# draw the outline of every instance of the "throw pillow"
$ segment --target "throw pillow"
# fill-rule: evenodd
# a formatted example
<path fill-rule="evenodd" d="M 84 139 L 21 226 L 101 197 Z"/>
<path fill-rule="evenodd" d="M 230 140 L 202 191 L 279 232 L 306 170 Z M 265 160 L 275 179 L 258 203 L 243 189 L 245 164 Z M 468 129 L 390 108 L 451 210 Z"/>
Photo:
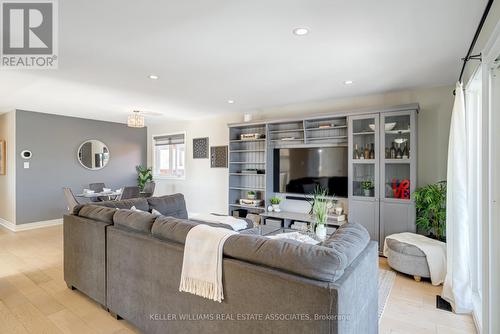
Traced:
<path fill-rule="evenodd" d="M 159 211 L 153 208 L 151 212 L 153 215 L 157 216 L 157 217 L 162 215 Z"/>

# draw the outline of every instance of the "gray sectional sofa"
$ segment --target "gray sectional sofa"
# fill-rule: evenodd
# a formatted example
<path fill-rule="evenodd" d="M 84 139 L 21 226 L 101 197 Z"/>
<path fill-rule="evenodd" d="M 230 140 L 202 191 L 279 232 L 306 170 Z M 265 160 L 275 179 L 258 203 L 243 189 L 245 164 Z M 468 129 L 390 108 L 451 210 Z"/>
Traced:
<path fill-rule="evenodd" d="M 117 315 L 126 319 L 146 333 L 367 333 L 378 333 L 377 309 L 378 254 L 376 244 L 370 241 L 367 231 L 359 224 L 347 223 L 322 244 L 314 246 L 290 240 L 277 240 L 257 235 L 250 225 L 248 230 L 231 237 L 225 242 L 223 268 L 224 301 L 219 303 L 179 291 L 184 245 L 188 231 L 201 222 L 188 220 L 183 195 L 178 194 L 164 197 L 104 203 L 76 207 L 74 213 L 64 217 L 64 276 L 69 287 L 78 289 Z M 157 217 L 149 213 L 128 210 L 132 206 L 148 212 L 153 207 L 164 215 Z"/>

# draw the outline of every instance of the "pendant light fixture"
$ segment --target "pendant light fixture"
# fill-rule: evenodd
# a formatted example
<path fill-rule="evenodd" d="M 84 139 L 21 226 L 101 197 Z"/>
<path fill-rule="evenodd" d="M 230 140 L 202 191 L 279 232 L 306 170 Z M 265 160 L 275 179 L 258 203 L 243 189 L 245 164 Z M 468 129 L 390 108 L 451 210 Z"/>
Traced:
<path fill-rule="evenodd" d="M 140 111 L 133 111 L 133 114 L 129 115 L 128 117 L 127 126 L 133 128 L 142 128 L 145 126 L 144 117 L 145 116 L 140 115 Z"/>

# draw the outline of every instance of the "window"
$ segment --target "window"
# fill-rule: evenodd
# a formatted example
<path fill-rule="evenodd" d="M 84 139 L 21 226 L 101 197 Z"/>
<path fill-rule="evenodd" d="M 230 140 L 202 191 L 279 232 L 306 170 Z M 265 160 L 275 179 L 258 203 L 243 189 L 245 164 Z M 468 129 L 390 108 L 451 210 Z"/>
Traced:
<path fill-rule="evenodd" d="M 468 85 L 466 92 L 466 122 L 468 147 L 467 152 L 468 168 L 468 179 L 470 192 L 468 195 L 470 223 L 471 277 L 471 286 L 474 296 L 476 307 L 480 312 L 480 301 L 482 298 L 482 269 L 483 265 L 482 252 L 482 241 L 483 233 L 482 229 L 483 215 L 483 196 L 484 190 L 482 185 L 486 182 L 483 166 L 485 154 L 484 150 L 482 106 L 482 73 L 479 68 Z"/>
<path fill-rule="evenodd" d="M 185 134 L 172 134 L 170 135 L 153 136 L 153 173 L 155 177 L 162 178 L 162 177 L 169 178 L 185 178 Z"/>

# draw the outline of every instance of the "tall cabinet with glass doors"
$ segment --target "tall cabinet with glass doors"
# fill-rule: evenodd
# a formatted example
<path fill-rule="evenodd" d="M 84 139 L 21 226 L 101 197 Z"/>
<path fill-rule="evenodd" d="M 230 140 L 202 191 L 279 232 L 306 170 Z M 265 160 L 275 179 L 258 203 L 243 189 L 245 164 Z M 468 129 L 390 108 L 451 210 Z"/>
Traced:
<path fill-rule="evenodd" d="M 385 237 L 391 234 L 410 231 L 415 233 L 415 206 L 411 196 L 416 187 L 417 149 L 416 135 L 417 131 L 417 105 L 405 109 L 352 116 L 348 118 L 349 128 L 349 221 L 358 222 L 367 228 L 372 239 L 379 242 L 379 250 L 382 250 Z"/>

